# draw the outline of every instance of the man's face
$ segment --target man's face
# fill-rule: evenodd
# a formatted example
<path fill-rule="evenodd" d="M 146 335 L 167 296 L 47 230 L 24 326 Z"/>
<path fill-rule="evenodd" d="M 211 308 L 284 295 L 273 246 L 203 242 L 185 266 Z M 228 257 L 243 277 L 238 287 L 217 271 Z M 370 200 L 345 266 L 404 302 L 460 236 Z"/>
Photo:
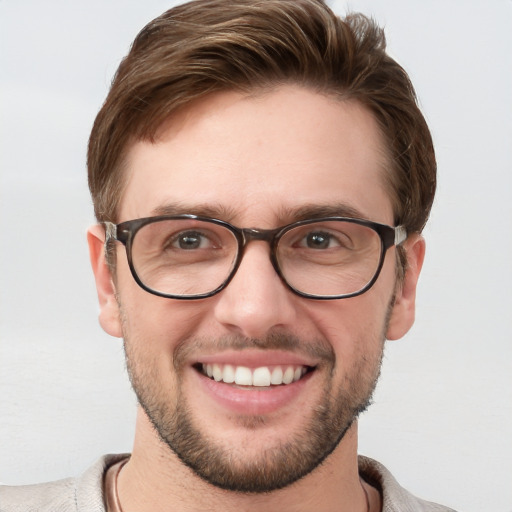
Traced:
<path fill-rule="evenodd" d="M 199 300 L 172 300 L 154 296 L 141 289 L 131 277 L 122 245 L 118 247 L 116 289 L 118 302 L 102 306 L 103 327 L 114 336 L 122 330 L 131 380 L 142 407 L 164 442 L 198 475 L 217 486 L 238 491 L 260 492 L 282 487 L 307 474 L 335 449 L 359 412 L 367 406 L 377 380 L 388 323 L 401 314 L 393 303 L 396 290 L 395 248 L 389 250 L 379 279 L 369 291 L 359 297 L 330 301 L 301 298 L 286 288 L 271 265 L 268 243 L 254 240 L 247 246 L 241 266 L 227 288 L 213 297 Z M 374 117 L 356 103 L 337 101 L 298 87 L 285 86 L 267 93 L 248 97 L 233 92 L 217 93 L 183 110 L 160 132 L 156 143 L 138 142 L 129 150 L 126 175 L 127 182 L 119 214 L 119 222 L 168 212 L 202 214 L 226 220 L 239 227 L 273 228 L 293 222 L 305 208 L 320 207 L 335 211 L 355 210 L 361 218 L 392 225 L 392 206 L 385 187 L 385 158 Z M 298 381 L 266 387 L 242 386 L 212 379 L 202 371 L 208 364 L 222 373 L 227 365 L 272 373 L 292 369 Z"/>

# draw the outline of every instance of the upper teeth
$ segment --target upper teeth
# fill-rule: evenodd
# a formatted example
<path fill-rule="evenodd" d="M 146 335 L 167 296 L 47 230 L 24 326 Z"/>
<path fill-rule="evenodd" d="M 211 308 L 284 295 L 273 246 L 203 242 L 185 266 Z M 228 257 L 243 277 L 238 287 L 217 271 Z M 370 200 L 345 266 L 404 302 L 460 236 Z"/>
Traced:
<path fill-rule="evenodd" d="M 253 369 L 242 366 L 235 366 L 228 364 L 223 365 L 215 364 L 202 364 L 203 373 L 204 373 L 215 380 L 227 383 L 234 383 L 238 385 L 266 387 L 273 385 L 289 384 L 298 380 L 306 373 L 307 369 L 305 366 L 276 366 L 268 367 L 264 366 Z"/>

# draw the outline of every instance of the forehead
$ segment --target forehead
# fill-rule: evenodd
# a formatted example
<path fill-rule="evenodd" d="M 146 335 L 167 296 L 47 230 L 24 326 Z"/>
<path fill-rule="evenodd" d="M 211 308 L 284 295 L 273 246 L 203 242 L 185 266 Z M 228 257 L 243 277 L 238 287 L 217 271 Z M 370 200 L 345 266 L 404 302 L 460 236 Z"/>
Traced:
<path fill-rule="evenodd" d="M 381 135 L 376 122 L 371 113 L 354 101 L 341 101 L 300 87 L 284 86 L 267 92 L 249 96 L 234 92 L 222 92 L 207 97 L 178 112 L 159 132 L 155 142 L 138 141 L 128 149 L 126 164 L 126 184 L 120 207 L 120 220 L 149 216 L 165 211 L 193 213 L 217 212 L 224 220 L 263 227 L 293 220 L 294 212 L 309 207 L 338 205 L 372 220 L 392 222 L 391 202 L 386 191 L 386 158 Z"/>

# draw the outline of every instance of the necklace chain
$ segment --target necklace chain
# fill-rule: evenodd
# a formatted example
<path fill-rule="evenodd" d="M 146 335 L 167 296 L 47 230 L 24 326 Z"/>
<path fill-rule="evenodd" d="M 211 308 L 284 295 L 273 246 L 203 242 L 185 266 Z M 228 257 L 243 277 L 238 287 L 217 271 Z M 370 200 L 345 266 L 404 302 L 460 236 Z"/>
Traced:
<path fill-rule="evenodd" d="M 123 511 L 119 497 L 118 488 L 118 478 L 121 471 L 124 466 L 129 459 L 127 459 L 121 463 L 118 468 L 115 475 L 113 482 L 115 502 L 117 508 L 117 512 L 123 512 Z M 111 512 L 115 512 L 113 511 L 108 511 Z"/>
<path fill-rule="evenodd" d="M 360 483 L 365 495 L 366 504 L 366 508 L 367 512 L 370 512 L 370 502 L 368 493 L 362 479 L 360 477 Z"/>

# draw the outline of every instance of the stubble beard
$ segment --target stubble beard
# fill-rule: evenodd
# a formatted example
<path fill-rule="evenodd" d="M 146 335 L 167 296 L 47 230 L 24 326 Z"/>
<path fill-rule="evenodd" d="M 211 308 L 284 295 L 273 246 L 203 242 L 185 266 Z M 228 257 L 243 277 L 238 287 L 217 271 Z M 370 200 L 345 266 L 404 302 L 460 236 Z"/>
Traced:
<path fill-rule="evenodd" d="M 325 362 L 323 372 L 325 376 L 322 397 L 310 412 L 310 416 L 302 430 L 291 434 L 286 441 L 277 443 L 262 450 L 249 460 L 243 447 L 223 446 L 197 427 L 182 388 L 182 374 L 178 357 L 173 360 L 176 376 L 176 392 L 170 404 L 168 391 L 159 383 L 155 368 L 133 348 L 144 343 L 132 344 L 125 328 L 124 341 L 127 368 L 131 383 L 140 404 L 161 439 L 180 460 L 204 481 L 219 488 L 240 493 L 267 493 L 290 485 L 308 474 L 320 465 L 335 449 L 358 416 L 369 407 L 380 373 L 386 332 L 392 304 L 391 300 L 379 340 L 372 341 L 379 343 L 379 350 L 370 357 L 363 353 L 353 368 L 347 370 L 341 385 L 335 390 L 329 377 L 335 373 L 336 359 L 328 342 L 308 343 L 309 352 L 315 351 L 315 347 L 323 346 L 322 357 Z M 207 342 L 208 346 L 251 347 L 282 349 L 305 346 L 305 342 L 285 333 L 278 333 L 261 340 L 255 340 L 233 337 Z M 239 425 L 258 434 L 258 428 L 265 425 L 266 420 L 263 415 L 239 419 Z M 189 347 L 199 344 L 206 345 L 204 341 L 187 340 L 182 346 Z"/>

